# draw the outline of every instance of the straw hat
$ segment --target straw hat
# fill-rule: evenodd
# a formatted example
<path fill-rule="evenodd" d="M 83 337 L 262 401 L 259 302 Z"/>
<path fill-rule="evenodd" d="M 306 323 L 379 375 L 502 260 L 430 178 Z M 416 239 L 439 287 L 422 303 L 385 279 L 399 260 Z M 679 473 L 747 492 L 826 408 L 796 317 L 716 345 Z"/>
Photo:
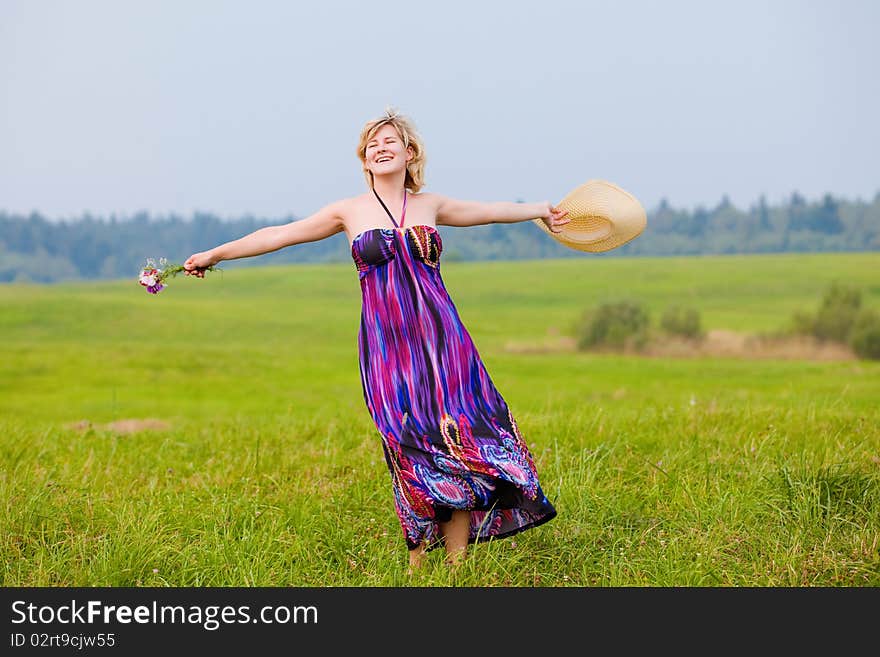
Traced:
<path fill-rule="evenodd" d="M 617 186 L 604 180 L 590 180 L 571 191 L 556 207 L 561 210 L 567 210 L 570 221 L 563 226 L 560 232 L 555 233 L 550 230 L 541 218 L 533 220 L 539 227 L 563 245 L 578 250 L 590 252 L 605 252 L 625 244 L 640 235 L 646 226 L 647 217 L 644 208 L 634 196 Z"/>

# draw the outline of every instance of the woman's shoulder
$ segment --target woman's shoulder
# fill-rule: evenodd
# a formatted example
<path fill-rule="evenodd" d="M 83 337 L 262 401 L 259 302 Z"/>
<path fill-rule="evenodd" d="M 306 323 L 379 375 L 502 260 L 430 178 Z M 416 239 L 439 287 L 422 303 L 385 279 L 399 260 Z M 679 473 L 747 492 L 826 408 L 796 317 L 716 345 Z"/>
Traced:
<path fill-rule="evenodd" d="M 373 196 L 363 193 L 342 198 L 334 202 L 341 208 L 350 208 L 358 206 L 369 200 Z"/>
<path fill-rule="evenodd" d="M 366 195 L 361 194 L 361 195 L 346 197 L 338 199 L 329 203 L 327 207 L 332 208 L 334 214 L 342 218 L 352 213 L 357 207 L 363 203 Z"/>
<path fill-rule="evenodd" d="M 411 194 L 411 198 L 416 199 L 421 203 L 426 205 L 430 205 L 436 209 L 445 197 L 443 195 L 433 192 L 420 192 L 415 194 Z"/>

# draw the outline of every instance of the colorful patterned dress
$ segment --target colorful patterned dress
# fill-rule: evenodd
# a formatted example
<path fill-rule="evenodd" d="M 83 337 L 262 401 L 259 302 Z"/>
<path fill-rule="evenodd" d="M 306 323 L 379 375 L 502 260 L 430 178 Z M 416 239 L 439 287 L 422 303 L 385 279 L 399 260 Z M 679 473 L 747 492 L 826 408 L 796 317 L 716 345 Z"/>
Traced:
<path fill-rule="evenodd" d="M 547 522 L 556 516 L 556 510 L 541 489 L 532 457 L 506 403 L 493 384 L 441 278 L 439 259 L 443 243 L 436 227 L 415 225 L 405 228 L 375 228 L 356 235 L 351 248 L 362 292 L 362 313 L 358 337 L 360 370 L 366 404 L 381 436 L 386 463 L 390 470 L 395 506 L 409 550 L 425 542 L 428 551 L 443 544 L 438 523 L 449 520 L 453 509 L 472 510 L 469 543 L 504 537 Z"/>

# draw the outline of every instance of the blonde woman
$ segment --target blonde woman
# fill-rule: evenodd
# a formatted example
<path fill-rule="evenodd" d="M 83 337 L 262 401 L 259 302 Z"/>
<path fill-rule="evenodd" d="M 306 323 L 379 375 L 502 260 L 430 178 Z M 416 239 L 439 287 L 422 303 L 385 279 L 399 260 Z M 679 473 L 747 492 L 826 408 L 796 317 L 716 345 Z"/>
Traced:
<path fill-rule="evenodd" d="M 569 219 L 549 203 L 472 202 L 424 192 L 425 148 L 410 119 L 390 109 L 363 127 L 357 149 L 369 191 L 330 203 L 309 217 L 283 225 L 265 227 L 243 237 L 189 257 L 184 264 L 187 274 L 203 278 L 206 268 L 222 261 L 260 255 L 293 245 L 321 240 L 345 231 L 362 290 L 362 313 L 358 337 L 360 370 L 366 406 L 378 430 L 391 479 L 395 507 L 409 552 L 410 571 L 420 566 L 426 552 L 443 545 L 448 563 L 459 564 L 470 543 L 509 536 L 553 519 L 557 512 L 541 489 L 532 456 L 503 397 L 495 387 L 441 279 L 440 261 L 443 245 L 438 225 L 461 227 L 542 219 L 551 231 L 558 232 Z"/>

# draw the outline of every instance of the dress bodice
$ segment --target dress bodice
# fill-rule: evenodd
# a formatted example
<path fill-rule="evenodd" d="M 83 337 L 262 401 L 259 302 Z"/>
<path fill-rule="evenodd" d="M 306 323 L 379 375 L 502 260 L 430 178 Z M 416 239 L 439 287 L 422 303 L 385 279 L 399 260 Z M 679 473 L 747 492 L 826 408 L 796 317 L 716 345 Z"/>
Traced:
<path fill-rule="evenodd" d="M 352 257 L 359 272 L 363 274 L 373 268 L 387 263 L 397 257 L 399 248 L 407 248 L 411 257 L 435 268 L 439 266 L 439 258 L 442 251 L 442 240 L 437 229 L 430 225 L 418 224 L 403 229 L 391 228 L 373 228 L 360 233 L 354 238 L 351 248 Z"/>

